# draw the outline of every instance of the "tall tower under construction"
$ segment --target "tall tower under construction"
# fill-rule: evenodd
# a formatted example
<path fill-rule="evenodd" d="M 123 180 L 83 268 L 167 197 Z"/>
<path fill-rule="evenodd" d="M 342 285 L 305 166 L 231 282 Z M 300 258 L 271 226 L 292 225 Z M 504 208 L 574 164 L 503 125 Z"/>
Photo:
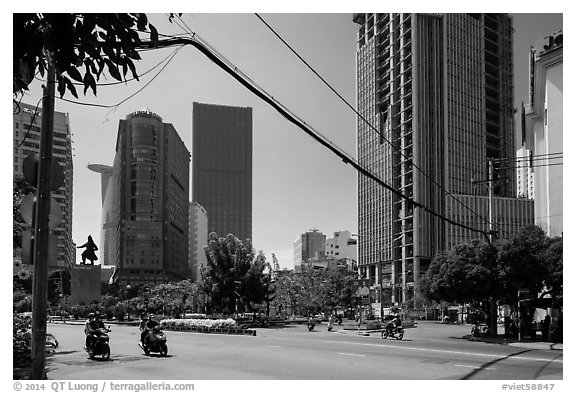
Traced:
<path fill-rule="evenodd" d="M 487 188 L 473 180 L 487 180 L 489 159 L 514 159 L 514 128 L 512 42 L 512 20 L 507 14 L 414 14 L 392 13 L 378 14 L 354 14 L 353 21 L 358 25 L 357 40 L 357 103 L 358 107 L 357 144 L 359 163 L 409 199 L 386 190 L 367 177 L 358 178 L 359 262 L 362 276 L 382 285 L 381 300 L 385 304 L 403 304 L 412 299 L 419 279 L 437 252 L 449 249 L 455 244 L 478 237 L 483 234 L 450 223 L 414 205 L 411 199 L 448 219 L 467 224 L 470 228 L 489 229 Z M 513 230 L 518 223 L 513 217 L 527 215 L 529 209 L 515 200 L 514 169 L 501 167 L 495 173 L 495 178 L 509 178 L 509 182 L 499 182 L 493 193 L 498 197 L 493 208 L 505 210 L 511 206 L 519 212 L 501 214 L 499 225 Z"/>

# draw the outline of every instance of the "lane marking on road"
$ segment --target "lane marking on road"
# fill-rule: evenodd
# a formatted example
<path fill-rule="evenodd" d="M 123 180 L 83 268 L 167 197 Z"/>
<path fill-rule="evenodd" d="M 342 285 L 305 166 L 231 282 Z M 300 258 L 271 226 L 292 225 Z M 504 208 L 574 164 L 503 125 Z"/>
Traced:
<path fill-rule="evenodd" d="M 501 354 L 503 355 L 473 352 L 455 351 L 435 349 L 411 347 L 392 345 L 368 343 L 337 341 L 328 340 L 325 342 L 333 343 L 346 344 L 364 346 L 370 346 L 384 348 L 419 351 L 426 352 L 431 352 L 455 355 L 476 356 L 483 357 L 496 358 L 506 357 L 511 360 L 533 361 L 537 361 L 555 363 L 563 363 L 563 359 L 552 359 L 521 356 L 514 356 L 511 354 Z"/>
<path fill-rule="evenodd" d="M 489 370 L 494 370 L 497 368 L 489 367 L 476 366 L 468 365 L 464 365 L 456 364 L 453 366 L 458 367 L 463 367 L 476 369 Z"/>
<path fill-rule="evenodd" d="M 337 353 L 340 355 L 349 356 L 364 357 L 367 355 L 360 354 L 344 353 Z"/>
<path fill-rule="evenodd" d="M 282 348 L 281 346 L 273 345 L 264 345 L 265 347 L 276 348 Z"/>

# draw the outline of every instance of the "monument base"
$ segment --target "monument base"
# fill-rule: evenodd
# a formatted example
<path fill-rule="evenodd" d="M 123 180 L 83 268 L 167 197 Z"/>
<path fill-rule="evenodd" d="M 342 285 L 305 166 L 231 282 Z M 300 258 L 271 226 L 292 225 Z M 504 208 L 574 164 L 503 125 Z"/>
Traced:
<path fill-rule="evenodd" d="M 74 265 L 71 271 L 71 305 L 88 305 L 94 301 L 101 301 L 101 265 L 82 265 Z"/>

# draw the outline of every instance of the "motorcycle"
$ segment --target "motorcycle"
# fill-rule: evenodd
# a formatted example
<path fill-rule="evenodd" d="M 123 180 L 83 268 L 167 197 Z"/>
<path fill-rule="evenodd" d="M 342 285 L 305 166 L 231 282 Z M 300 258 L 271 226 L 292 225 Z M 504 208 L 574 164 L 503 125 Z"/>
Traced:
<path fill-rule="evenodd" d="M 388 328 L 382 330 L 381 335 L 383 339 L 385 339 L 389 337 L 396 338 L 397 340 L 401 340 L 403 338 L 404 334 L 404 329 L 400 326 L 396 327 Z"/>
<path fill-rule="evenodd" d="M 56 348 L 59 346 L 59 342 L 58 341 L 54 335 L 50 333 L 46 333 L 46 347 L 51 347 L 55 349 Z"/>
<path fill-rule="evenodd" d="M 152 331 L 152 340 L 146 339 L 145 338 L 144 343 L 139 343 L 139 346 L 143 349 L 145 354 L 148 355 L 152 352 L 161 354 L 159 356 L 166 356 L 168 353 L 168 348 L 166 343 L 167 339 L 165 335 L 160 328 L 160 326 L 155 326 Z"/>
<path fill-rule="evenodd" d="M 106 328 L 101 328 L 92 333 L 92 338 L 90 346 L 85 350 L 88 352 L 90 359 L 94 359 L 97 356 L 101 356 L 103 360 L 108 360 L 110 356 L 109 337 L 107 333 L 111 331 L 110 327 Z"/>
<path fill-rule="evenodd" d="M 315 326 L 315 322 L 313 321 L 309 321 L 307 327 L 308 325 L 308 331 L 313 331 L 313 330 Z"/>
<path fill-rule="evenodd" d="M 478 338 L 487 336 L 488 332 L 488 328 L 489 327 L 485 326 L 480 327 L 480 324 L 476 323 L 475 322 L 472 326 L 471 331 L 471 336 Z"/>

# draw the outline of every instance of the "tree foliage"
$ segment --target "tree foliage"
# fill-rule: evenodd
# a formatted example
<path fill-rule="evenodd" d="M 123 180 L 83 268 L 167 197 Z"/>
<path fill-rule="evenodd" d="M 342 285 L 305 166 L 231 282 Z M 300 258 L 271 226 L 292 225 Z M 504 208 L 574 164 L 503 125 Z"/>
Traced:
<path fill-rule="evenodd" d="M 315 314 L 319 312 L 330 311 L 340 307 L 350 307 L 352 302 L 351 283 L 356 277 L 356 273 L 339 268 L 334 270 L 318 269 L 305 269 L 301 272 L 296 272 L 288 271 L 281 274 L 276 278 L 276 296 L 273 303 L 278 309 L 285 309 L 289 308 L 296 314 L 302 315 Z"/>
<path fill-rule="evenodd" d="M 14 13 L 13 18 L 13 95 L 22 94 L 28 87 L 37 72 L 44 76 L 47 69 L 46 49 L 52 52 L 56 71 L 57 90 L 62 98 L 67 90 L 77 98 L 75 82 L 83 86 L 84 94 L 90 89 L 96 96 L 96 85 L 103 73 L 107 73 L 118 81 L 124 81 L 129 71 L 134 79 L 139 80 L 134 61 L 141 60 L 137 49 L 142 46 L 141 33 L 147 33 L 154 46 L 158 43 L 158 32 L 144 13 L 125 13 L 109 14 L 87 13 Z"/>
<path fill-rule="evenodd" d="M 426 275 L 420 282 L 421 293 L 429 299 L 448 302 L 481 304 L 490 298 L 494 298 L 504 303 L 515 305 L 518 299 L 518 289 L 528 289 L 533 299 L 543 292 L 557 297 L 562 295 L 562 283 L 563 271 L 561 238 L 549 238 L 539 226 L 531 225 L 524 228 L 511 239 L 490 244 L 477 240 L 458 246 L 446 253 L 437 255 L 431 264 Z"/>
<path fill-rule="evenodd" d="M 239 311 L 252 311 L 251 304 L 262 303 L 269 295 L 269 291 L 265 287 L 266 269 L 270 267 L 261 253 L 256 257 L 251 241 L 247 239 L 243 242 L 232 234 L 228 234 L 225 238 L 219 238 L 217 234 L 213 232 L 209 236 L 208 243 L 205 249 L 207 264 L 201 271 L 201 289 L 208 297 L 208 303 L 210 311 L 230 314 L 234 312 L 237 305 Z"/>

